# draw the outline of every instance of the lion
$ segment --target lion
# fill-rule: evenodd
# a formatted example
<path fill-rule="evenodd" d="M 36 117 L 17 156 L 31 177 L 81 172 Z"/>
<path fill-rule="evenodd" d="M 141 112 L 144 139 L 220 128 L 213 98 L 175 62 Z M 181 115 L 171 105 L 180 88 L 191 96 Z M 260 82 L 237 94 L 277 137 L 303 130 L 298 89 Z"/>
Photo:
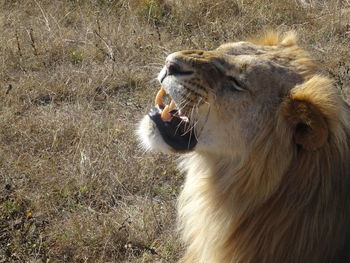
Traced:
<path fill-rule="evenodd" d="M 178 201 L 178 224 L 186 250 L 180 262 L 197 263 L 271 263 L 288 262 L 295 263 L 350 262 L 350 150 L 350 109 L 331 80 L 319 73 L 318 66 L 298 44 L 296 34 L 290 32 L 285 34 L 267 33 L 258 39 L 224 44 L 212 51 L 196 50 L 185 50 L 173 53 L 166 58 L 165 65 L 158 76 L 161 87 L 156 97 L 156 104 L 140 122 L 137 133 L 144 148 L 167 153 L 176 153 L 180 155 L 179 168 L 186 174 L 184 185 Z M 165 95 L 171 100 L 166 106 Z"/>

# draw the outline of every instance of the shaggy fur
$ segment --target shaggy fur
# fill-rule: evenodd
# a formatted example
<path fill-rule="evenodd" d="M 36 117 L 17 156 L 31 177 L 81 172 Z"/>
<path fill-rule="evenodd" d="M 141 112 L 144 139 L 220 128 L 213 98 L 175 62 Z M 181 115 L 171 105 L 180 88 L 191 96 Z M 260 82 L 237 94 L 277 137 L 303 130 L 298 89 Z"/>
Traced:
<path fill-rule="evenodd" d="M 205 105 L 198 105 L 197 127 L 198 145 L 191 153 L 183 154 L 180 167 L 186 174 L 186 180 L 178 205 L 180 231 L 187 248 L 182 262 L 191 263 L 254 263 L 277 263 L 281 262 L 302 263 L 350 262 L 348 250 L 350 243 L 350 109 L 332 85 L 332 81 L 315 73 L 316 68 L 306 52 L 297 45 L 295 35 L 290 33 L 283 39 L 277 34 L 268 34 L 260 40 L 221 45 L 214 53 L 196 53 L 197 58 L 187 52 L 175 52 L 176 58 L 186 62 L 191 61 L 191 66 L 201 72 L 221 58 L 220 65 L 227 68 L 233 63 L 235 74 L 244 74 L 249 91 L 246 96 L 233 94 L 237 103 L 228 100 L 228 93 L 219 89 L 213 91 L 214 96 L 207 98 L 211 108 L 204 121 L 201 116 Z M 214 90 L 208 80 L 206 85 L 202 82 L 201 87 Z M 228 64 L 226 54 L 234 56 Z M 272 69 L 266 77 L 262 71 Z M 206 66 L 200 68 L 206 56 Z M 144 134 L 144 128 L 140 127 L 139 133 Z M 211 74 L 213 80 L 220 79 Z M 209 73 L 202 73 L 202 79 Z M 213 54 L 218 54 L 214 61 Z M 260 78 L 257 83 L 253 79 Z"/>

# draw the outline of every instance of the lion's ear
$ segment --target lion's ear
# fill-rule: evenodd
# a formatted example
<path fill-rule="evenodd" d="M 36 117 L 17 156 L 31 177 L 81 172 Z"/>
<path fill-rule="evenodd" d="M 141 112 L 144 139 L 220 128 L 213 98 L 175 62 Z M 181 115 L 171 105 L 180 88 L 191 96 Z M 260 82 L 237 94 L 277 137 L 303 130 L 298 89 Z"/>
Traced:
<path fill-rule="evenodd" d="M 300 146 L 306 150 L 315 150 L 323 146 L 327 142 L 329 135 L 329 125 L 328 121 L 329 117 L 335 113 L 336 104 L 338 101 L 338 97 L 336 94 L 335 89 L 331 87 L 331 82 L 329 79 L 319 76 L 315 76 L 304 83 L 295 87 L 291 90 L 289 95 L 282 104 L 281 109 L 282 114 L 286 118 L 288 125 L 293 133 L 293 139 L 295 144 Z"/>
<path fill-rule="evenodd" d="M 296 145 L 300 145 L 303 149 L 308 150 L 315 150 L 322 146 L 327 140 L 329 131 L 326 120 L 323 115 L 319 110 L 312 102 L 308 100 L 290 99 L 285 106 L 284 111 L 285 115 L 293 133 L 293 139 Z"/>

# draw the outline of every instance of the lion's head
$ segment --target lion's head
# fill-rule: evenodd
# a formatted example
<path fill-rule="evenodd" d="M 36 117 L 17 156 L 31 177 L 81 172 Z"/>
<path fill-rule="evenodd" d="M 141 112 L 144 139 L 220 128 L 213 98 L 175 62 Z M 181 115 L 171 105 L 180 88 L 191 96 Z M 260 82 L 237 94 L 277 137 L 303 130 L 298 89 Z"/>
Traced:
<path fill-rule="evenodd" d="M 267 34 L 260 40 L 224 44 L 212 51 L 194 50 L 179 51 L 169 55 L 158 77 L 162 87 L 157 94 L 155 106 L 140 123 L 138 133 L 144 147 L 165 152 L 185 153 L 182 166 L 187 174 L 184 188 L 179 199 L 179 218 L 184 240 L 188 246 L 184 262 L 283 262 L 287 259 L 291 262 L 343 262 L 346 241 L 350 248 L 350 208 L 348 208 L 350 183 L 350 113 L 349 108 L 329 79 L 318 74 L 316 66 L 307 53 L 298 46 L 294 34 L 290 33 L 281 38 L 279 34 Z M 166 92 L 172 101 L 166 106 L 163 98 Z"/>
<path fill-rule="evenodd" d="M 315 67 L 308 55 L 297 44 L 293 34 L 289 33 L 286 37 L 281 39 L 278 34 L 270 34 L 258 42 L 236 42 L 222 45 L 214 51 L 186 50 L 173 53 L 166 58 L 165 65 L 158 77 L 163 87 L 156 101 L 156 106 L 141 123 L 139 133 L 145 146 L 149 148 L 167 152 L 171 151 L 176 152 L 201 151 L 231 155 L 236 155 L 245 151 L 258 136 L 267 125 L 276 126 L 278 121 L 276 114 L 284 115 L 286 119 L 283 136 L 293 144 L 312 150 L 322 145 L 328 137 L 327 116 L 322 116 L 322 108 L 317 107 L 331 96 L 336 96 L 330 81 L 322 77 L 314 75 Z M 301 112 L 286 112 L 284 108 L 293 107 L 285 105 L 287 100 L 293 98 L 299 102 L 295 111 L 308 111 L 305 116 L 294 116 Z M 317 92 L 317 88 L 326 90 L 325 98 L 311 98 L 313 92 Z M 161 97 L 165 92 L 171 97 L 172 101 L 169 106 L 165 106 Z M 298 98 L 298 92 L 309 93 L 310 97 L 302 99 Z M 308 118 L 316 118 L 318 123 L 314 125 L 314 121 Z M 310 86 L 308 91 L 304 91 L 305 86 Z"/>

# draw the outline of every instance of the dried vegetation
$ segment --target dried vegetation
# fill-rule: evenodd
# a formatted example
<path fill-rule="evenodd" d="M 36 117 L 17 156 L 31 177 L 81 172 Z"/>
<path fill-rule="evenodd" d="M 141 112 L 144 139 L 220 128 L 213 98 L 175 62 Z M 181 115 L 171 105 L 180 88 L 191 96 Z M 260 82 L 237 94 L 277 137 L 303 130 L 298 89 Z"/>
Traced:
<path fill-rule="evenodd" d="M 350 95 L 350 1 L 315 1 L 303 4 L 297 1 L 239 0 L 210 1 L 180 0 L 66 0 L 60 1 L 38 0 L 25 1 L 5 0 L 0 2 L 0 164 L 0 262 L 175 262 L 181 255 L 182 249 L 175 232 L 175 202 L 184 176 L 175 171 L 174 158 L 158 154 L 145 154 L 138 146 L 133 134 L 136 123 L 153 102 L 158 85 L 154 80 L 167 53 L 186 48 L 213 49 L 223 42 L 245 38 L 267 29 L 294 30 L 301 36 L 300 43 L 317 58 L 324 73 L 333 77 L 347 99 Z"/>

